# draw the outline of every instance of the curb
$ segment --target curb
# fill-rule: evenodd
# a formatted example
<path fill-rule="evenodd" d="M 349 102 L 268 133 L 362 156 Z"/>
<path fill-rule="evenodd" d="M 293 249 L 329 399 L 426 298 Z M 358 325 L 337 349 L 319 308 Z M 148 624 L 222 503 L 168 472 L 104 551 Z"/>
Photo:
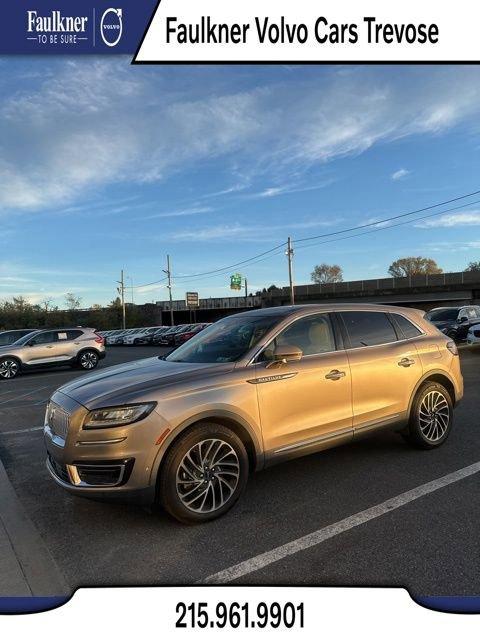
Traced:
<path fill-rule="evenodd" d="M 65 597 L 70 597 L 72 591 L 68 586 L 62 573 L 33 523 L 22 506 L 6 472 L 3 464 L 0 459 L 0 542 L 2 571 L 0 573 L 0 597 L 18 597 L 27 596 L 44 597 L 48 596 Z"/>

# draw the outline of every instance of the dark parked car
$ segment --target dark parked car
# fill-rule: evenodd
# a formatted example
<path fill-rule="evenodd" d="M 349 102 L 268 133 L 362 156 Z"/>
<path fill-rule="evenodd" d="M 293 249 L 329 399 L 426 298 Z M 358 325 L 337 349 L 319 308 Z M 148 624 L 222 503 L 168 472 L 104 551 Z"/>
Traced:
<path fill-rule="evenodd" d="M 34 329 L 19 329 L 17 330 L 12 330 L 4 331 L 0 332 L 0 346 L 4 346 L 12 344 L 17 341 L 17 340 L 34 331 Z"/>
<path fill-rule="evenodd" d="M 435 308 L 428 312 L 425 317 L 443 333 L 456 341 L 463 341 L 467 339 L 467 334 L 471 326 L 480 323 L 480 306 L 474 305 L 468 306 L 446 307 Z"/>
<path fill-rule="evenodd" d="M 169 326 L 165 326 L 157 330 L 153 335 L 152 340 L 152 344 L 155 345 L 159 345 L 159 342 L 161 338 L 164 334 L 172 329 L 173 328 Z"/>
<path fill-rule="evenodd" d="M 157 344 L 161 346 L 174 346 L 175 334 L 185 331 L 193 325 L 176 325 L 178 326 L 171 327 L 171 329 L 160 336 Z"/>
<path fill-rule="evenodd" d="M 179 332 L 175 333 L 173 337 L 175 346 L 182 344 L 190 339 L 212 323 L 199 323 L 189 327 L 186 329 Z"/>

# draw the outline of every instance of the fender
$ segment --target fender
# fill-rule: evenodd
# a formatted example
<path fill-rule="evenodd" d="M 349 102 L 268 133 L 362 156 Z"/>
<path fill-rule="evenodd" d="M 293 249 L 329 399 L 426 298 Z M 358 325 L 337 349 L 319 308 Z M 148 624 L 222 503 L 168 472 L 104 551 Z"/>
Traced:
<path fill-rule="evenodd" d="M 238 424 L 244 428 L 249 435 L 254 446 L 256 461 L 255 471 L 261 470 L 264 465 L 264 453 L 263 448 L 260 443 L 256 432 L 252 425 L 236 413 L 220 409 L 210 409 L 193 415 L 176 427 L 170 432 L 160 446 L 155 456 L 150 475 L 150 484 L 155 483 L 161 462 L 166 452 L 173 441 L 184 431 L 190 426 L 195 423 L 204 420 L 219 418 L 224 418 Z"/>
<path fill-rule="evenodd" d="M 422 377 L 417 383 L 412 393 L 409 403 L 407 415 L 407 419 L 410 415 L 411 409 L 414 399 L 418 390 L 423 383 L 431 377 L 436 375 L 440 375 L 448 379 L 451 384 L 456 395 L 456 386 L 454 381 L 451 375 L 446 371 L 442 369 L 432 369 L 425 373 Z M 455 396 L 452 400 L 454 407 L 457 401 Z"/>

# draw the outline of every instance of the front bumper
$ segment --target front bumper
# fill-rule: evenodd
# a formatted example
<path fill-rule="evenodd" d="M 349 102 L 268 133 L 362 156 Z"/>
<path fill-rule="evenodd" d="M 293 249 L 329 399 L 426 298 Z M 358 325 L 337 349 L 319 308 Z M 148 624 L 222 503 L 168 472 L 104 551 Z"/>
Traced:
<path fill-rule="evenodd" d="M 53 417 L 48 411 L 44 427 L 44 439 L 47 452 L 46 466 L 55 483 L 75 495 L 96 499 L 148 504 L 155 501 L 156 479 L 152 471 L 159 447 L 156 443 L 159 437 L 167 428 L 167 423 L 159 414 L 154 411 L 142 421 L 123 427 L 100 429 L 82 429 L 83 421 L 89 410 L 71 398 L 58 391 L 52 396 L 54 411 Z"/>

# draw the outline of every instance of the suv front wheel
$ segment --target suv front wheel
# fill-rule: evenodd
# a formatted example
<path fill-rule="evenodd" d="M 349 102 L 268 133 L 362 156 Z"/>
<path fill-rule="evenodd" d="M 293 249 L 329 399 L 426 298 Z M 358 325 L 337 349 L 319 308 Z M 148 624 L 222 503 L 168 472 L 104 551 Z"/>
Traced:
<path fill-rule="evenodd" d="M 191 429 L 177 440 L 167 454 L 162 469 L 159 481 L 159 500 L 167 512 L 179 521 L 188 524 L 195 524 L 210 521 L 226 513 L 236 502 L 245 488 L 248 476 L 248 456 L 243 442 L 231 429 L 217 424 L 202 422 Z"/>
<path fill-rule="evenodd" d="M 418 391 L 413 402 L 406 439 L 415 446 L 425 449 L 436 448 L 445 442 L 452 428 L 453 408 L 451 396 L 444 386 L 436 382 L 425 382 Z"/>

